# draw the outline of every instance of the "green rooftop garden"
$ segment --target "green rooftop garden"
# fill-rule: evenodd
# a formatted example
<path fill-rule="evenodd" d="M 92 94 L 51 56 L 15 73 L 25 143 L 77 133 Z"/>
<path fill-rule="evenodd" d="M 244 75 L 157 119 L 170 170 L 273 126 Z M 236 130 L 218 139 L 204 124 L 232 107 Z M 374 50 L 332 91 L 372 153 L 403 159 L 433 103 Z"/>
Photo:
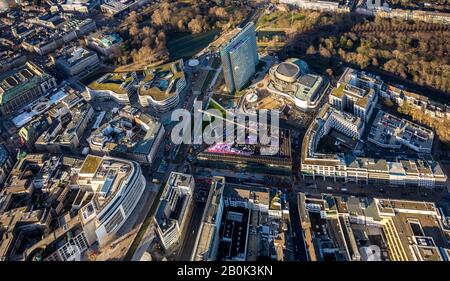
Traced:
<path fill-rule="evenodd" d="M 342 84 L 338 87 L 333 89 L 331 92 L 332 95 L 339 98 L 342 98 L 344 94 L 345 84 Z"/>
<path fill-rule="evenodd" d="M 109 73 L 89 84 L 88 87 L 94 90 L 109 90 L 119 94 L 126 94 L 127 92 L 125 88 L 125 85 L 129 84 L 134 79 L 129 75 L 125 73 Z"/>

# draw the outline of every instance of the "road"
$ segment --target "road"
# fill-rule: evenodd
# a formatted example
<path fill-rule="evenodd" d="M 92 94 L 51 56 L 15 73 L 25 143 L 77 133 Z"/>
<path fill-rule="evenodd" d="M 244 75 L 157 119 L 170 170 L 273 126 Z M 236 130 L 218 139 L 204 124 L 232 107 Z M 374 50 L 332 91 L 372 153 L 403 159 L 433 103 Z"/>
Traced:
<path fill-rule="evenodd" d="M 179 250 L 179 254 L 177 260 L 182 261 L 189 261 L 191 257 L 192 252 L 194 249 L 195 244 L 197 235 L 200 228 L 203 213 L 206 204 L 202 202 L 196 202 L 193 209 L 192 213 L 185 232 L 185 235 L 182 240 L 183 241 L 181 245 Z"/>
<path fill-rule="evenodd" d="M 297 192 L 290 192 L 288 195 L 289 205 L 290 221 L 293 232 L 295 234 L 293 238 L 294 244 L 294 257 L 296 261 L 306 261 L 308 260 L 306 247 L 305 243 L 302 229 L 300 225 L 300 219 L 298 211 L 297 196 Z"/>
<path fill-rule="evenodd" d="M 313 194 L 328 193 L 330 194 L 343 195 L 366 196 L 378 198 L 385 198 L 407 200 L 423 201 L 438 202 L 446 200 L 448 193 L 448 189 L 430 189 L 414 187 L 407 187 L 382 185 L 382 186 L 371 184 L 371 185 L 348 183 L 324 181 L 320 179 L 314 180 L 302 180 L 293 186 L 294 191 L 301 192 L 307 192 Z M 331 186 L 331 190 L 326 188 Z"/>

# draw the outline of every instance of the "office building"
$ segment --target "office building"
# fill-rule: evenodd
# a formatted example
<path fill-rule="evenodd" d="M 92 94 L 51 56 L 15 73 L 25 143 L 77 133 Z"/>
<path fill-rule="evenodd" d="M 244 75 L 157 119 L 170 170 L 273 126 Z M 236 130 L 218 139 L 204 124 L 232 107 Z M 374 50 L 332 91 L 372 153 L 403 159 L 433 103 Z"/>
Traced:
<path fill-rule="evenodd" d="M 118 103 L 126 105 L 130 103 L 129 99 L 129 95 L 136 91 L 136 83 L 135 76 L 131 73 L 107 73 L 93 82 L 88 85 L 87 88 L 88 93 L 91 99 L 95 99 L 106 100 L 112 99 Z"/>
<path fill-rule="evenodd" d="M 297 199 L 301 225 L 304 233 L 305 244 L 310 261 L 448 261 L 450 249 L 447 242 L 449 233 L 449 229 L 446 217 L 434 204 L 430 202 L 382 199 L 368 197 L 340 196 L 334 196 L 329 194 L 309 195 L 299 193 Z"/>
<path fill-rule="evenodd" d="M 133 161 L 125 160 L 106 156 L 100 157 L 92 155 L 88 155 L 85 159 L 78 172 L 77 184 L 80 190 L 80 198 L 75 200 L 76 205 L 73 206 L 79 210 L 88 241 L 98 241 L 102 245 L 114 237 L 116 233 L 127 220 L 137 205 L 145 189 L 146 183 L 139 164 Z"/>
<path fill-rule="evenodd" d="M 156 232 L 160 240 L 163 247 L 167 250 L 172 248 L 176 243 L 180 243 L 185 233 L 186 229 L 193 207 L 193 195 L 195 183 L 193 176 L 172 171 L 165 187 L 158 206 L 154 220 L 156 227 Z"/>
<path fill-rule="evenodd" d="M 354 182 L 368 184 L 379 184 L 407 186 L 418 186 L 430 188 L 441 187 L 446 187 L 447 177 L 439 163 L 431 159 L 387 160 L 368 157 L 357 157 L 349 154 L 341 153 L 324 153 L 318 152 L 317 147 L 321 138 L 329 133 L 330 128 L 334 128 L 348 135 L 354 134 L 351 127 L 344 129 L 343 125 L 335 126 L 335 122 L 330 122 L 330 109 L 326 104 L 319 113 L 317 117 L 308 129 L 303 139 L 301 157 L 301 172 L 303 177 L 321 178 L 336 181 Z"/>
<path fill-rule="evenodd" d="M 98 32 L 93 34 L 86 38 L 86 42 L 87 46 L 93 49 L 98 52 L 102 55 L 108 57 L 112 57 L 116 55 L 123 41 L 123 39 L 116 33 L 106 33 Z"/>
<path fill-rule="evenodd" d="M 213 261 L 217 258 L 219 243 L 219 232 L 223 214 L 224 207 L 223 192 L 225 185 L 225 177 L 214 177 L 211 184 L 211 188 L 208 193 L 208 197 L 206 202 L 205 209 L 202 216 L 202 221 L 196 239 L 196 243 L 191 258 L 194 261 Z"/>
<path fill-rule="evenodd" d="M 280 3 L 285 4 L 296 6 L 303 9 L 308 9 L 322 11 L 350 11 L 350 6 L 349 8 L 346 4 L 346 1 L 339 0 L 280 0 Z M 348 1 L 347 2 L 348 3 L 352 1 Z"/>
<path fill-rule="evenodd" d="M 62 71 L 65 75 L 69 76 L 74 76 L 93 69 L 96 68 L 99 63 L 99 59 L 96 53 L 85 49 L 81 47 L 75 47 L 66 51 L 57 58 L 56 63 L 56 67 Z"/>
<path fill-rule="evenodd" d="M 401 118 L 396 117 L 380 110 L 375 118 L 374 122 L 369 133 L 368 140 L 375 144 L 375 145 L 390 149 L 398 149 L 405 147 L 420 153 L 431 153 L 434 137 L 434 133 L 433 131 Z"/>
<path fill-rule="evenodd" d="M 384 83 L 379 78 L 347 67 L 338 82 L 337 87 L 333 89 L 329 98 L 329 103 L 338 110 L 346 111 L 361 119 L 365 124 L 369 120 L 379 96 L 385 89 Z"/>
<path fill-rule="evenodd" d="M 3 185 L 3 184 L 12 168 L 14 163 L 10 153 L 9 152 L 4 144 L 0 144 L 0 189 Z"/>
<path fill-rule="evenodd" d="M 97 117 L 94 127 L 98 124 L 87 140 L 91 149 L 92 153 L 99 155 L 108 155 L 132 160 L 147 164 L 152 164 L 154 160 L 157 151 L 165 133 L 164 126 L 159 122 L 149 115 L 134 108 L 128 106 L 116 112 L 101 112 Z"/>
<path fill-rule="evenodd" d="M 87 102 L 81 102 L 70 109 L 63 109 L 69 111 L 67 113 L 60 115 L 54 118 L 49 128 L 39 136 L 35 143 L 36 150 L 41 152 L 64 153 L 75 153 L 79 147 L 80 142 L 82 139 L 83 135 L 87 128 L 88 124 L 92 119 L 94 115 L 94 110 Z"/>
<path fill-rule="evenodd" d="M 246 25 L 226 43 L 220 47 L 220 52 L 224 76 L 227 88 L 230 93 L 240 90 L 246 85 L 255 72 L 255 68 L 259 61 L 256 42 L 256 37 L 255 26 L 253 22 L 250 22 Z"/>

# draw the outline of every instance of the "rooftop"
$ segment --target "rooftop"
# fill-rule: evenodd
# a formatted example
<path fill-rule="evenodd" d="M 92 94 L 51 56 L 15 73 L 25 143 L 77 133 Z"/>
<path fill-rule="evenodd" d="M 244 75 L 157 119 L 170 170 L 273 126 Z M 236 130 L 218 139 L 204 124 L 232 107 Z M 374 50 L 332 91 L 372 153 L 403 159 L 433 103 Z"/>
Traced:
<path fill-rule="evenodd" d="M 174 62 L 169 63 L 155 67 L 150 67 L 146 68 L 143 72 L 144 78 L 140 85 L 138 93 L 142 96 L 150 96 L 153 100 L 160 101 L 164 100 L 172 96 L 176 92 L 177 88 L 177 84 L 178 80 L 184 78 L 183 65 L 182 59 Z"/>
<path fill-rule="evenodd" d="M 91 194 L 93 194 L 92 198 L 94 208 L 89 204 L 82 208 L 82 212 L 84 219 L 88 219 L 93 211 L 98 212 L 112 200 L 119 191 L 125 187 L 124 183 L 135 175 L 137 164 L 130 161 L 104 156 L 105 157 L 100 157 L 92 155 L 88 155 L 85 159 L 79 171 L 77 181 L 78 185 Z"/>
<path fill-rule="evenodd" d="M 100 33 L 96 33 L 90 37 L 92 41 L 99 45 L 100 47 L 104 48 L 108 48 L 116 44 L 123 42 L 123 39 L 116 33 L 106 33 L 104 34 Z"/>
<path fill-rule="evenodd" d="M 370 130 L 369 139 L 373 139 L 377 143 L 379 143 L 383 146 L 398 148 L 403 144 L 415 150 L 421 150 L 426 149 L 430 150 L 433 144 L 434 132 L 421 126 L 407 120 L 396 117 L 383 111 L 379 111 Z"/>
<path fill-rule="evenodd" d="M 131 73 L 107 73 L 100 78 L 89 84 L 88 87 L 94 90 L 109 90 L 118 94 L 127 94 L 127 86 L 134 81 Z"/>
<path fill-rule="evenodd" d="M 35 65 L 30 62 L 27 62 L 21 66 L 0 74 L 0 104 L 4 104 L 8 102 L 13 99 L 15 94 L 25 91 L 34 87 L 40 82 L 42 78 L 50 76 L 44 72 L 39 68 Z"/>
<path fill-rule="evenodd" d="M 58 56 L 58 61 L 69 66 L 71 66 L 75 65 L 86 58 L 92 56 L 96 56 L 96 53 L 85 49 L 81 47 L 75 47 L 70 49 L 65 52 L 59 57 Z"/>
<path fill-rule="evenodd" d="M 100 151 L 109 152 L 135 153 L 148 155 L 155 141 L 163 128 L 160 122 L 151 116 L 136 109 L 128 106 L 114 113 L 110 112 L 106 113 L 100 126 L 92 132 L 88 140 L 90 146 L 95 148 Z"/>
<path fill-rule="evenodd" d="M 102 158 L 94 155 L 88 155 L 85 159 L 82 166 L 81 165 L 80 173 L 83 174 L 94 174 L 97 170 L 102 160 Z"/>

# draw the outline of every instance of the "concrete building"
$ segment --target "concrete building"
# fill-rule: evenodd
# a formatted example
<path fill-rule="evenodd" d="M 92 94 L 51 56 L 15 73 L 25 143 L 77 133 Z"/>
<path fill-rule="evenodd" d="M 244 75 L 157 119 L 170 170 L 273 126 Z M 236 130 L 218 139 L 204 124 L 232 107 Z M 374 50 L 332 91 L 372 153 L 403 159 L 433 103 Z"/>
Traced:
<path fill-rule="evenodd" d="M 102 123 L 91 134 L 87 140 L 92 151 L 92 153 L 100 155 L 108 155 L 132 160 L 147 164 L 152 164 L 164 135 L 165 131 L 162 124 L 146 113 L 140 112 L 135 108 L 127 107 L 118 112 L 102 114 Z"/>
<path fill-rule="evenodd" d="M 345 3 L 345 1 L 337 0 L 280 0 L 279 2 L 283 4 L 287 4 L 299 7 L 299 8 L 315 10 L 324 11 L 348 11 L 351 9 L 345 5 L 340 2 Z"/>
<path fill-rule="evenodd" d="M 179 242 L 183 236 L 193 208 L 193 195 L 195 184 L 194 179 L 191 175 L 173 172 L 172 171 L 164 189 L 154 220 L 156 227 L 156 231 L 163 246 L 166 250 L 169 249 Z"/>
<path fill-rule="evenodd" d="M 396 117 L 383 111 L 379 111 L 375 119 L 367 139 L 378 146 L 391 149 L 399 149 L 402 147 L 406 147 L 420 153 L 431 153 L 434 137 L 434 132 L 407 120 Z"/>
<path fill-rule="evenodd" d="M 93 9 L 97 8 L 100 4 L 100 0 L 65 0 L 61 1 L 57 1 L 61 4 L 51 6 L 51 11 L 60 11 L 74 13 L 79 13 L 86 14 L 90 13 Z"/>
<path fill-rule="evenodd" d="M 68 50 L 59 56 L 56 61 L 56 67 L 62 71 L 68 76 L 74 76 L 86 71 L 96 68 L 99 63 L 99 59 L 96 53 L 85 49 L 80 47 L 75 47 Z"/>
<path fill-rule="evenodd" d="M 393 261 L 447 261 L 449 249 L 447 241 L 449 233 L 447 219 L 443 213 L 431 202 L 382 199 L 365 197 L 359 198 L 352 196 L 335 196 L 328 194 L 314 196 L 298 193 L 298 209 L 302 228 L 305 235 L 305 244 L 311 261 Z"/>
<path fill-rule="evenodd" d="M 16 110 L 17 110 L 35 100 L 56 86 L 56 82 L 55 78 L 45 72 L 31 62 L 26 62 L 25 64 L 17 68 L 12 69 L 0 75 L 0 111 L 3 116 L 11 113 Z"/>
<path fill-rule="evenodd" d="M 225 177 L 214 177 L 211 184 L 211 188 L 209 191 L 205 209 L 202 216 L 202 222 L 196 238 L 196 243 L 191 258 L 194 261 L 215 261 L 217 257 L 220 238 L 219 230 L 221 225 L 224 208 L 223 193 L 225 185 Z"/>
<path fill-rule="evenodd" d="M 399 106 L 406 104 L 414 108 L 423 112 L 427 115 L 431 117 L 438 119 L 436 120 L 450 119 L 450 104 L 447 104 L 433 100 L 425 96 L 414 93 L 405 89 L 401 86 L 388 85 L 386 92 L 383 93 L 382 97 L 390 100 Z"/>
<path fill-rule="evenodd" d="M 347 68 L 339 80 L 336 88 L 332 90 L 329 101 L 319 112 L 317 116 L 306 132 L 302 143 L 301 164 L 301 172 L 304 178 L 310 176 L 315 179 L 317 175 L 324 179 L 370 184 L 381 184 L 401 186 L 417 186 L 429 188 L 442 188 L 446 187 L 447 178 L 440 164 L 430 158 L 422 158 L 403 160 L 390 160 L 356 156 L 361 154 L 341 153 L 322 153 L 317 150 L 320 140 L 334 129 L 355 140 L 359 140 L 378 100 L 378 96 L 386 96 L 388 88 L 379 77 Z M 392 149 L 399 148 L 403 145 L 420 153 L 429 153 L 432 147 L 434 132 L 408 121 L 392 116 L 380 111 L 377 115 L 371 130 L 368 135 L 368 141 L 385 148 Z"/>
<path fill-rule="evenodd" d="M 301 172 L 304 177 L 320 178 L 338 181 L 352 182 L 370 184 L 374 184 L 418 186 L 430 188 L 441 187 L 446 187 L 447 177 L 439 163 L 432 160 L 424 160 L 416 159 L 392 161 L 363 157 L 357 157 L 342 153 L 318 153 L 317 148 L 319 140 L 328 133 L 327 124 L 330 114 L 327 104 L 319 113 L 317 117 L 308 129 L 303 140 L 301 156 Z"/>
<path fill-rule="evenodd" d="M 431 23 L 444 24 L 450 24 L 450 17 L 448 13 L 437 11 L 412 10 L 402 9 L 388 9 L 379 9 L 372 11 L 375 16 L 383 18 L 400 18 L 406 20 L 411 20 L 427 22 Z M 361 12 L 366 12 L 367 10 L 361 8 Z"/>
<path fill-rule="evenodd" d="M 67 108 L 68 113 L 62 115 L 58 115 L 52 122 L 49 128 L 42 134 L 38 138 L 35 143 L 36 150 L 41 152 L 64 153 L 72 153 L 76 152 L 78 148 L 83 135 L 87 128 L 88 124 L 92 119 L 94 114 L 94 110 L 87 102 L 82 102 L 68 110 Z"/>
<path fill-rule="evenodd" d="M 76 182 L 72 176 L 71 171 L 79 168 L 81 163 L 80 159 L 58 155 L 36 154 L 27 154 L 19 159 L 10 174 L 4 187 L 0 192 L 0 259 L 13 260 L 42 260 L 54 251 L 53 247 L 58 248 L 58 244 L 66 239 L 70 240 L 70 233 L 80 222 L 76 213 L 71 212 L 72 206 L 72 201 L 77 193 Z"/>
<path fill-rule="evenodd" d="M 96 23 L 91 19 L 75 19 L 67 19 L 63 25 L 53 29 L 41 26 L 37 26 L 33 31 L 25 36 L 22 41 L 21 44 L 24 49 L 30 52 L 34 52 L 42 56 L 52 52 L 70 42 L 96 29 Z"/>
<path fill-rule="evenodd" d="M 250 22 L 245 26 L 236 34 L 231 38 L 225 44 L 221 46 L 220 51 L 224 76 L 227 88 L 230 93 L 232 93 L 237 90 L 241 90 L 246 84 L 255 72 L 255 68 L 259 61 L 257 49 L 255 26 L 253 22 Z"/>
<path fill-rule="evenodd" d="M 86 42 L 87 46 L 93 49 L 98 52 L 102 55 L 108 57 L 112 57 L 116 54 L 119 49 L 120 45 L 122 44 L 123 40 L 118 34 L 114 33 L 104 33 L 98 32 L 93 34 L 86 38 Z"/>
<path fill-rule="evenodd" d="M 230 184 L 226 186 L 222 194 L 223 206 L 223 213 L 220 224 L 219 235 L 219 243 L 217 257 L 218 260 L 229 261 L 255 261 L 259 257 L 263 256 L 273 259 L 283 259 L 283 251 L 278 246 L 284 245 L 282 236 L 284 235 L 283 230 L 285 221 L 282 221 L 282 212 L 289 218 L 289 213 L 286 208 L 285 199 L 281 192 L 275 189 L 245 185 Z"/>
<path fill-rule="evenodd" d="M 376 77 L 370 76 L 364 72 L 360 72 L 350 68 L 346 68 L 346 69 L 339 80 L 335 89 L 333 89 L 329 98 L 329 103 L 334 107 L 342 111 L 346 111 L 361 119 L 365 124 L 369 120 L 379 96 L 385 89 L 384 83 Z"/>
<path fill-rule="evenodd" d="M 149 2 L 148 0 L 106 0 L 101 4 L 100 8 L 102 12 L 108 15 L 113 16 L 119 15 L 123 13 L 127 12 L 134 8 L 145 4 Z"/>

